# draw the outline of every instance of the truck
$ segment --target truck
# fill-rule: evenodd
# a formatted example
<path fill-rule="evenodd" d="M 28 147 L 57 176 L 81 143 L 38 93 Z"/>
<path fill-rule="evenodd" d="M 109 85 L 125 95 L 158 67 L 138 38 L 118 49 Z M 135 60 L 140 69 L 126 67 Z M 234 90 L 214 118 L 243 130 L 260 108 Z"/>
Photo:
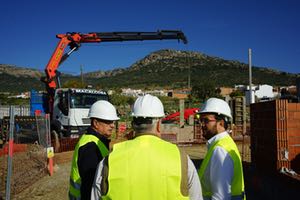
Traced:
<path fill-rule="evenodd" d="M 176 40 L 181 41 L 186 44 L 187 40 L 183 32 L 178 30 L 161 30 L 156 32 L 94 32 L 85 34 L 76 32 L 71 32 L 64 34 L 59 34 L 55 36 L 59 39 L 59 41 L 45 69 L 46 76 L 41 79 L 45 84 L 46 90 L 46 98 L 44 98 L 47 102 L 42 102 L 46 105 L 45 112 L 50 114 L 51 128 L 51 134 L 57 137 L 77 137 L 84 132 L 86 128 L 90 125 L 90 121 L 88 117 L 88 112 L 91 105 L 98 100 L 105 100 L 110 101 L 107 92 L 93 89 L 77 88 L 61 88 L 60 78 L 58 68 L 71 54 L 79 49 L 83 43 L 117 42 L 128 41 L 160 40 Z M 71 49 L 65 53 L 64 53 L 67 46 Z"/>
<path fill-rule="evenodd" d="M 59 41 L 48 63 L 45 68 L 45 76 L 40 79 L 45 85 L 45 93 L 32 93 L 31 98 L 31 116 L 17 116 L 15 125 L 19 127 L 18 129 L 21 133 L 24 129 L 26 133 L 32 132 L 30 130 L 36 128 L 37 124 L 37 119 L 34 114 L 44 113 L 50 115 L 50 129 L 52 137 L 57 143 L 59 138 L 70 138 L 79 137 L 86 129 L 90 124 L 90 120 L 88 117 L 88 112 L 91 105 L 98 100 L 105 100 L 109 101 L 109 97 L 107 91 L 83 88 L 61 88 L 59 67 L 71 54 L 79 49 L 83 43 L 117 42 L 130 41 L 159 40 L 176 40 L 181 41 L 186 44 L 187 40 L 183 32 L 178 30 L 159 30 L 155 32 L 95 32 L 89 33 L 69 32 L 65 34 L 57 34 L 56 37 Z M 8 139 L 9 117 L 4 117 L 1 124 L 0 133 L 0 139 L 4 144 Z M 65 52 L 67 47 L 70 47 L 69 51 Z M 33 136 L 34 140 L 37 138 L 37 134 Z"/>

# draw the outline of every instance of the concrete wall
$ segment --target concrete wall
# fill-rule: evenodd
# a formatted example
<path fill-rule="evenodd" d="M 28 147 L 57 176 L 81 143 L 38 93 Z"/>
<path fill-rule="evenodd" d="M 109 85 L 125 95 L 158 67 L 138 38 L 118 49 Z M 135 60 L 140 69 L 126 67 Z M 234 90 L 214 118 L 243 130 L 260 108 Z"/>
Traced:
<path fill-rule="evenodd" d="M 162 124 L 161 131 L 162 138 L 167 141 L 174 143 L 191 143 L 195 142 L 194 137 L 194 126 L 188 125 L 184 125 L 183 129 L 179 127 L 179 124 Z"/>

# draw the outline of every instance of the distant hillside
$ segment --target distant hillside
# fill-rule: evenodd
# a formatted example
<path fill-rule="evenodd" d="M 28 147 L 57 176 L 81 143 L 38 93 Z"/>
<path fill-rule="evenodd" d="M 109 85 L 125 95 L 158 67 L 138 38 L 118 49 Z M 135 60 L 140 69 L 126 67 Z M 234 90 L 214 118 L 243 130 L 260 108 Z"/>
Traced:
<path fill-rule="evenodd" d="M 8 92 L 17 93 L 22 92 L 29 91 L 33 89 L 38 90 L 44 90 L 45 88 L 44 83 L 40 81 L 40 78 L 45 75 L 43 71 L 38 71 L 40 70 L 30 68 L 22 67 L 18 67 L 14 65 L 0 64 L 0 92 Z M 74 77 L 68 74 L 62 74 L 62 79 L 69 80 L 77 77 Z"/>
<path fill-rule="evenodd" d="M 39 71 L 35 69 L 28 68 L 22 67 L 18 67 L 14 65 L 8 65 L 0 64 L 0 74 L 6 73 L 17 77 L 28 77 L 37 78 L 41 77 L 43 72 Z"/>
<path fill-rule="evenodd" d="M 188 79 L 188 75 L 190 72 L 191 85 L 193 85 L 210 80 L 215 82 L 219 86 L 232 86 L 236 84 L 248 84 L 248 65 L 237 61 L 226 60 L 216 57 L 207 56 L 207 55 L 196 52 L 179 51 L 169 50 L 161 50 L 152 53 L 141 60 L 138 61 L 128 68 L 124 69 L 117 69 L 110 71 L 102 72 L 98 72 L 98 79 L 94 79 L 94 82 L 104 87 L 116 87 L 120 85 L 124 86 L 147 87 L 155 86 L 172 87 L 170 88 L 187 86 Z M 296 74 L 287 73 L 274 70 L 264 67 L 253 67 L 252 70 L 254 84 L 287 85 L 295 84 Z M 93 72 L 93 79 L 97 73 L 97 72 Z"/>
<path fill-rule="evenodd" d="M 133 87 L 137 88 L 154 87 L 166 87 L 170 88 L 187 87 L 188 75 L 190 72 L 191 85 L 195 85 L 202 82 L 208 81 L 214 81 L 217 86 L 233 86 L 236 84 L 248 84 L 248 65 L 237 61 L 226 60 L 216 57 L 212 57 L 198 52 L 167 50 L 161 50 L 152 53 L 127 68 L 119 68 L 108 71 L 97 71 L 84 74 L 84 80 L 89 84 L 103 88 L 124 87 Z M 0 92 L 7 91 L 27 91 L 33 88 L 39 90 L 44 89 L 44 85 L 39 80 L 44 73 L 34 69 L 25 68 L 8 65 L 0 64 Z M 286 85 L 294 85 L 296 80 L 297 74 L 293 74 L 274 70 L 264 67 L 253 67 L 252 71 L 254 84 L 267 84 L 279 86 Z M 80 80 L 79 76 L 73 76 L 64 74 L 61 79 L 63 83 L 70 80 Z"/>
<path fill-rule="evenodd" d="M 0 92 L 20 92 L 27 91 L 31 88 L 41 89 L 43 87 L 38 87 L 42 85 L 41 84 L 39 80 L 39 77 L 41 77 L 43 73 L 34 69 L 27 68 L 14 66 L 15 65 L 8 65 L 0 64 Z"/>

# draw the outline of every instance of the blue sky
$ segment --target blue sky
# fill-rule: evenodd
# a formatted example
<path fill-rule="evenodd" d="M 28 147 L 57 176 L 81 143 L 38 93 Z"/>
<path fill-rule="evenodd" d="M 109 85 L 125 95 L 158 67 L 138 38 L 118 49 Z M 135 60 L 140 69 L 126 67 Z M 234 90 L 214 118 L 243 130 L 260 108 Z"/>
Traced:
<path fill-rule="evenodd" d="M 135 62 L 156 50 L 169 48 L 179 50 L 197 51 L 212 56 L 248 63 L 248 48 L 252 48 L 252 65 L 257 66 L 268 67 L 282 71 L 294 73 L 300 73 L 299 61 L 300 53 L 300 0 L 253 0 L 249 1 L 243 0 L 159 0 L 143 1 L 129 0 L 125 1 L 75 0 L 71 1 L 61 0 L 2 0 L 0 8 L 0 36 L 1 40 L 0 51 L 0 64 L 10 64 L 43 70 L 48 62 L 59 40 L 55 36 L 60 33 L 73 32 L 87 33 L 92 32 L 135 31 L 153 31 L 167 29 L 182 30 L 188 38 L 189 43 L 185 45 L 176 41 L 154 41 L 92 44 L 83 44 L 80 49 L 76 52 L 60 67 L 60 71 L 79 75 L 81 64 L 85 72 L 99 70 L 106 70 L 118 67 L 128 67 Z"/>

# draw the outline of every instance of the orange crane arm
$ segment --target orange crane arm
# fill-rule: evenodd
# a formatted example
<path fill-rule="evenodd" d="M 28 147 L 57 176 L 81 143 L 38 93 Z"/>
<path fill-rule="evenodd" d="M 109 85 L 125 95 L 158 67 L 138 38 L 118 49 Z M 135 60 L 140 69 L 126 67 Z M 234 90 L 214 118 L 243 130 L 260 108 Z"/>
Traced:
<path fill-rule="evenodd" d="M 89 34 L 69 33 L 65 34 L 59 34 L 55 36 L 60 39 L 60 40 L 48 63 L 45 69 L 46 77 L 42 81 L 46 83 L 46 87 L 49 89 L 53 89 L 57 88 L 56 80 L 55 79 L 57 74 L 57 70 L 59 66 L 71 53 L 79 48 L 81 43 L 86 43 L 93 42 L 93 43 L 101 41 L 99 37 L 94 33 Z M 68 52 L 64 54 L 64 52 L 67 46 L 69 46 L 71 50 Z"/>
<path fill-rule="evenodd" d="M 69 57 L 71 53 L 77 50 L 81 45 L 81 43 L 93 43 L 106 42 L 129 41 L 157 40 L 162 40 L 171 39 L 182 40 L 186 45 L 187 40 L 183 32 L 175 30 L 163 30 L 155 32 L 96 32 L 85 34 L 78 33 L 76 32 L 56 35 L 56 37 L 60 39 L 55 50 L 52 55 L 45 69 L 46 76 L 41 79 L 46 85 L 46 87 L 49 97 L 49 106 L 51 106 L 53 102 L 54 94 L 56 88 L 60 87 L 59 77 L 59 73 L 57 70 L 60 64 Z M 70 51 L 65 53 L 64 52 L 67 46 L 70 46 Z"/>
<path fill-rule="evenodd" d="M 181 31 L 165 30 L 154 32 L 101 32 L 97 33 L 97 32 L 85 34 L 76 33 L 59 34 L 55 36 L 60 39 L 60 40 L 47 65 L 45 69 L 46 77 L 42 81 L 46 83 L 46 87 L 54 89 L 58 87 L 55 80 L 57 74 L 57 70 L 60 64 L 69 57 L 69 55 L 80 47 L 81 43 L 94 43 L 105 42 L 128 41 L 132 41 L 155 40 L 160 40 L 173 39 L 182 40 L 186 45 L 187 40 L 183 32 Z M 64 54 L 64 52 L 67 46 L 69 46 L 71 50 Z"/>

